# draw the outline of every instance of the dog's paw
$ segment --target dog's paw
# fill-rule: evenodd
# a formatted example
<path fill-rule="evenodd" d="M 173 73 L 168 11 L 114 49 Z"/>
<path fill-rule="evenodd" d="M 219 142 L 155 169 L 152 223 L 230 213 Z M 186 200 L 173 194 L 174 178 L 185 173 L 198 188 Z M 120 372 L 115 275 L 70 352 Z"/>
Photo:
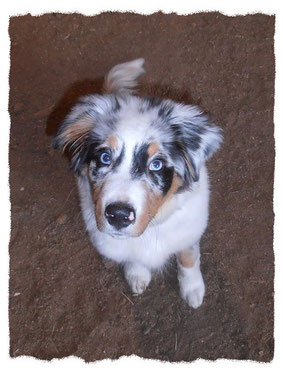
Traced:
<path fill-rule="evenodd" d="M 202 284 L 194 288 L 186 287 L 181 287 L 181 295 L 183 299 L 187 302 L 189 306 L 196 309 L 202 305 L 205 292 L 205 287 L 203 282 Z"/>
<path fill-rule="evenodd" d="M 151 280 L 151 274 L 149 270 L 142 266 L 129 264 L 125 266 L 125 276 L 128 283 L 131 289 L 134 294 L 141 294 L 145 291 Z"/>
<path fill-rule="evenodd" d="M 182 298 L 187 302 L 189 306 L 196 309 L 202 305 L 205 292 L 205 286 L 201 273 L 199 272 L 198 276 L 193 278 L 193 281 L 191 277 L 179 277 L 180 291 Z"/>
<path fill-rule="evenodd" d="M 150 279 L 148 278 L 143 278 L 139 276 L 132 276 L 127 280 L 130 286 L 133 293 L 136 294 L 142 294 L 146 289 L 150 281 Z"/>

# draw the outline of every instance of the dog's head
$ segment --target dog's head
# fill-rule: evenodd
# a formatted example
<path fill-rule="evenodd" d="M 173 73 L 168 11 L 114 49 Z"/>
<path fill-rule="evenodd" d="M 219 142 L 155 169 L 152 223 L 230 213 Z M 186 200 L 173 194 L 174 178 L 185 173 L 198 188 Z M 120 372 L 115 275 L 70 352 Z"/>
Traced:
<path fill-rule="evenodd" d="M 132 62 L 116 66 L 109 74 L 106 80 L 107 91 L 114 93 L 103 95 L 95 95 L 84 97 L 73 109 L 57 132 L 55 139 L 55 147 L 61 147 L 72 153 L 71 166 L 75 173 L 88 176 L 93 188 L 93 200 L 95 204 L 95 213 L 98 229 L 115 237 L 140 236 L 157 214 L 176 194 L 190 188 L 192 184 L 198 181 L 200 168 L 205 162 L 219 147 L 221 140 L 220 129 L 211 123 L 209 119 L 198 107 L 178 104 L 170 100 L 163 100 L 154 98 L 144 99 L 131 95 L 126 88 L 125 75 L 138 76 L 137 72 L 126 68 Z M 128 88 L 135 85 L 128 79 Z"/>

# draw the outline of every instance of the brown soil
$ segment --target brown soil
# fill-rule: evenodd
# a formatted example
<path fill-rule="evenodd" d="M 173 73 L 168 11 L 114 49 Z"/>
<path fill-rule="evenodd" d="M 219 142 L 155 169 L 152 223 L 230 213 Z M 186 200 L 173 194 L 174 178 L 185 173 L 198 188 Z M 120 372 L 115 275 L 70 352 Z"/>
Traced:
<path fill-rule="evenodd" d="M 105 13 L 93 17 L 71 14 L 47 14 L 36 18 L 29 15 L 11 18 L 9 31 L 11 39 L 10 103 L 11 127 L 10 150 L 10 178 L 12 213 L 12 228 L 10 246 L 10 356 L 28 355 L 43 359 L 76 355 L 88 361 L 134 354 L 142 357 L 173 361 L 191 361 L 198 358 L 212 359 L 221 358 L 271 361 L 273 357 L 273 288 L 274 266 L 273 241 L 273 202 L 274 143 L 273 130 L 274 79 L 274 17 L 260 14 L 232 17 L 211 13 L 182 16 L 158 13 L 148 16 L 129 13 Z M 163 275 L 156 276 L 143 296 L 132 296 L 120 268 L 110 262 L 105 263 L 89 243 L 81 217 L 74 179 L 68 167 L 68 160 L 51 147 L 52 134 L 78 96 L 98 90 L 104 73 L 115 64 L 140 57 L 145 57 L 147 74 L 142 78 L 142 92 L 165 96 L 201 105 L 224 130 L 225 144 L 209 163 L 212 189 L 210 223 L 202 242 L 202 268 L 207 290 L 203 306 L 196 310 L 189 308 L 179 296 L 175 263 L 171 264 Z"/>

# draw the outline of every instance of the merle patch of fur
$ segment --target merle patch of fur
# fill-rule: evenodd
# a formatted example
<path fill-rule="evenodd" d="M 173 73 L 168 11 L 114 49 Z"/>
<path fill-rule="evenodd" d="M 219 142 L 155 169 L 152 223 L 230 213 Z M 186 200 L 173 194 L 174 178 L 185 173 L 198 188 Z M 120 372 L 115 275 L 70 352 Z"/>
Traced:
<path fill-rule="evenodd" d="M 157 97 L 149 97 L 145 99 L 147 103 L 147 107 L 148 109 L 153 108 L 158 106 L 162 103 L 162 99 Z"/>
<path fill-rule="evenodd" d="M 200 147 L 201 143 L 201 135 L 204 134 L 205 130 L 203 127 L 189 122 L 188 121 L 184 121 L 184 122 L 176 124 L 172 124 L 172 129 L 174 133 L 175 139 L 176 139 L 183 142 L 186 148 L 187 148 L 192 151 L 196 151 Z"/>
<path fill-rule="evenodd" d="M 197 181 L 198 178 L 196 174 L 196 169 L 193 161 L 181 141 L 177 140 L 170 142 L 164 142 L 163 145 L 164 148 L 168 153 L 172 159 L 175 164 L 181 164 L 185 166 L 185 170 L 183 178 L 183 188 L 185 188 L 189 186 L 193 181 Z M 185 160 L 186 159 L 188 160 L 192 167 L 193 173 L 186 167 L 186 163 Z"/>
<path fill-rule="evenodd" d="M 148 155 L 147 151 L 149 146 L 148 144 L 142 144 L 138 149 L 137 145 L 134 150 L 133 157 L 132 167 L 131 170 L 131 174 L 134 178 L 138 178 L 140 177 L 146 172 L 147 168 Z"/>
<path fill-rule="evenodd" d="M 114 172 L 122 162 L 125 154 L 125 146 L 124 143 L 121 151 L 118 157 L 114 162 L 112 168 Z"/>
<path fill-rule="evenodd" d="M 173 179 L 174 171 L 174 167 L 169 167 L 166 165 L 166 161 L 163 157 L 158 157 L 159 160 L 162 160 L 163 166 L 161 170 L 157 171 L 152 171 L 148 170 L 148 159 L 149 157 L 147 152 L 149 145 L 147 144 L 143 144 L 138 148 L 136 147 L 134 151 L 131 171 L 131 175 L 135 178 L 139 178 L 146 174 L 148 174 L 155 186 L 165 195 L 169 190 L 171 186 Z"/>
<path fill-rule="evenodd" d="M 74 154 L 73 155 L 71 161 L 71 169 L 80 176 L 82 168 L 90 163 L 95 157 L 96 152 L 97 148 L 101 145 L 102 141 L 100 140 L 94 140 L 94 137 L 92 137 L 87 141 L 89 142 L 85 142 L 84 147 L 78 153 Z"/>
<path fill-rule="evenodd" d="M 165 164 L 162 169 L 158 171 L 150 171 L 150 176 L 154 183 L 159 189 L 162 193 L 164 195 L 168 192 L 172 184 L 174 173 L 174 167 L 167 167 Z"/>
<path fill-rule="evenodd" d="M 165 120 L 169 120 L 171 115 L 174 108 L 173 106 L 168 104 L 169 103 L 166 103 L 162 104 L 158 112 L 158 116 L 159 116 Z"/>
<path fill-rule="evenodd" d="M 115 95 L 115 100 L 114 98 L 115 102 L 115 106 L 113 107 L 113 111 L 116 112 L 120 110 L 121 108 L 121 106 L 119 102 L 117 97 Z"/>

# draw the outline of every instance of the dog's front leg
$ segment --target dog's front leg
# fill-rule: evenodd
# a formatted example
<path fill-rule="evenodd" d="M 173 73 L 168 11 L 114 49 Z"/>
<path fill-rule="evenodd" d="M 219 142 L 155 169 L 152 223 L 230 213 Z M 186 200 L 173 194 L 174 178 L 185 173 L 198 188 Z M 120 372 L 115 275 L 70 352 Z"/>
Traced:
<path fill-rule="evenodd" d="M 151 272 L 148 268 L 138 263 L 134 263 L 130 262 L 125 264 L 124 269 L 125 277 L 130 287 L 135 294 L 140 294 L 144 292 L 151 280 Z"/>
<path fill-rule="evenodd" d="M 200 269 L 200 259 L 199 242 L 185 251 L 183 251 L 177 254 L 178 272 L 178 277 L 180 288 L 181 296 L 190 306 L 194 308 L 198 308 L 202 304 L 205 291 L 205 287 L 202 275 Z"/>

